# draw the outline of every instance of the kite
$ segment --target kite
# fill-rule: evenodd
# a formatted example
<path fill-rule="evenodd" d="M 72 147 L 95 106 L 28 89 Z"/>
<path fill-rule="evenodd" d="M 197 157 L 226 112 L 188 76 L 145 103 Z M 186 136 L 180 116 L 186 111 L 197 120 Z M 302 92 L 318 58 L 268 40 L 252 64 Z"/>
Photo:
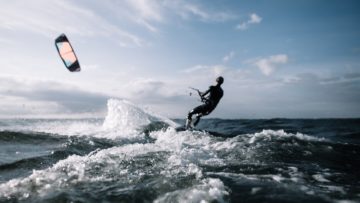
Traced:
<path fill-rule="evenodd" d="M 61 34 L 60 36 L 55 39 L 55 45 L 59 54 L 67 69 L 71 72 L 79 72 L 80 70 L 80 65 L 77 57 L 68 39 L 65 34 Z"/>

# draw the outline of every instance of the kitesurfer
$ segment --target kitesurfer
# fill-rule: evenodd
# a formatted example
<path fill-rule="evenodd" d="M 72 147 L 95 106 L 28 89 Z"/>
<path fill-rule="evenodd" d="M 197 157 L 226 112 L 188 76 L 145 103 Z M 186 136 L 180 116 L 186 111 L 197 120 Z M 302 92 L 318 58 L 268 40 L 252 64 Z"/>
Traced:
<path fill-rule="evenodd" d="M 210 86 L 208 90 L 205 92 L 201 92 L 197 90 L 200 97 L 201 97 L 201 101 L 205 104 L 198 106 L 189 112 L 188 115 L 186 122 L 186 129 L 192 128 L 197 125 L 200 120 L 201 117 L 210 114 L 216 107 L 223 95 L 223 91 L 221 87 L 224 81 L 224 77 L 220 76 L 216 78 L 216 85 L 214 86 Z M 192 116 L 196 114 L 196 119 L 193 124 L 192 122 Z"/>

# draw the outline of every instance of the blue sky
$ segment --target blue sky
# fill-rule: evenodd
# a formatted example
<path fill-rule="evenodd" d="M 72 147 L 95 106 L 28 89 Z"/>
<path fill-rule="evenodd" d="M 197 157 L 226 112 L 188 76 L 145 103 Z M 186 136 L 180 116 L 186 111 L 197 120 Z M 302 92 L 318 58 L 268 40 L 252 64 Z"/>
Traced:
<path fill-rule="evenodd" d="M 205 90 L 219 74 L 225 77 L 224 90 L 226 95 L 211 116 L 225 118 L 272 118 L 277 117 L 300 118 L 347 117 L 360 117 L 360 26 L 360 3 L 356 1 L 322 0 L 313 1 L 307 0 L 295 1 L 275 0 L 271 1 L 199 0 L 127 0 L 79 1 L 16 0 L 0 2 L 0 117 L 104 116 L 106 112 L 106 101 L 110 98 L 124 98 L 150 110 L 169 117 L 183 118 L 190 109 L 199 104 L 196 98 L 189 96 L 189 85 Z M 56 52 L 53 39 L 64 32 L 71 41 L 79 59 L 82 69 L 81 73 L 71 73 L 66 70 Z"/>

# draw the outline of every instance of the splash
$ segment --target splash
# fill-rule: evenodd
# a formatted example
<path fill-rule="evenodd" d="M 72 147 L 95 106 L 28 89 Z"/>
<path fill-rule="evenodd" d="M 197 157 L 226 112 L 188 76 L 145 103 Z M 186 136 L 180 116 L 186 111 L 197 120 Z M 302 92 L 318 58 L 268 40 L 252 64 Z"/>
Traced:
<path fill-rule="evenodd" d="M 124 133 L 129 134 L 134 134 L 138 133 L 143 127 L 152 123 L 153 122 L 162 122 L 166 123 L 171 126 L 176 126 L 177 124 L 169 119 L 163 117 L 146 111 L 139 107 L 126 100 L 122 100 L 110 99 L 107 104 L 108 108 L 108 112 L 102 127 L 106 130 L 115 131 L 121 131 L 123 135 Z"/>
<path fill-rule="evenodd" d="M 126 100 L 109 99 L 107 104 L 108 110 L 105 119 L 96 118 L 98 119 L 33 119 L 9 120 L 10 125 L 4 125 L 0 126 L 0 131 L 29 132 L 44 133 L 51 134 L 51 136 L 66 136 L 89 137 L 112 139 L 125 138 L 141 138 L 146 127 L 150 128 L 154 128 L 158 123 L 160 127 L 167 126 L 175 127 L 179 125 L 167 118 L 145 110 Z"/>

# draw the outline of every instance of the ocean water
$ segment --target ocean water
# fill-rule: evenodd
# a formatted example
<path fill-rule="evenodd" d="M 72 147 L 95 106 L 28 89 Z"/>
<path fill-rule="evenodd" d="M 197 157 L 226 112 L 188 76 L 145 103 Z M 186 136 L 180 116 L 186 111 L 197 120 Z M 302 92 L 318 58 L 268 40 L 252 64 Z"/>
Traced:
<path fill-rule="evenodd" d="M 360 202 L 360 119 L 268 119 L 258 120 L 236 119 L 232 120 L 220 119 L 203 119 L 197 127 L 202 130 L 176 132 L 176 127 L 183 125 L 184 120 L 165 118 L 144 110 L 129 102 L 121 100 L 109 100 L 107 117 L 103 119 L 6 119 L 0 120 L 0 202 L 163 202 L 324 202 L 332 202 L 345 203 Z"/>

